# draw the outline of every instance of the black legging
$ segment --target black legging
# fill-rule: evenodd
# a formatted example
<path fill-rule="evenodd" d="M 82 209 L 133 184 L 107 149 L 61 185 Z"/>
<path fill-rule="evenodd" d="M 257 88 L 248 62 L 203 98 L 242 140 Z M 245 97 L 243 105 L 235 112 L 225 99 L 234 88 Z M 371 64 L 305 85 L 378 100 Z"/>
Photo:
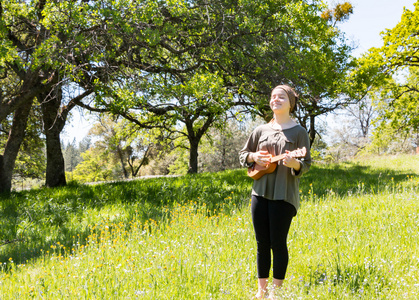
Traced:
<path fill-rule="evenodd" d="M 273 277 L 282 281 L 285 277 L 289 256 L 288 258 L 287 237 L 292 219 L 296 214 L 296 208 L 291 204 L 281 200 L 270 200 L 257 196 L 252 196 L 251 205 L 252 217 L 257 245 L 257 264 L 258 278 L 268 278 L 271 265 L 271 248 L 273 255 Z"/>

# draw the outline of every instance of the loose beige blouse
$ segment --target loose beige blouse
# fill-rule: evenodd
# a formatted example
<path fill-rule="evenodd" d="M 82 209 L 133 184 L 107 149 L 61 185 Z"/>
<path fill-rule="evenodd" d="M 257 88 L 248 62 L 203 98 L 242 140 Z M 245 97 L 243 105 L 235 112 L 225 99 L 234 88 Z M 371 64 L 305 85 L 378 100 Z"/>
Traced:
<path fill-rule="evenodd" d="M 305 129 L 299 125 L 286 129 L 275 129 L 269 124 L 265 124 L 258 127 L 253 131 L 244 147 L 239 153 L 240 162 L 243 167 L 251 167 L 253 163 L 247 163 L 247 157 L 250 153 L 264 150 L 275 156 L 283 153 L 287 150 L 292 151 L 304 147 L 307 149 L 306 157 L 297 159 L 300 163 L 301 167 L 298 172 L 285 166 L 280 161 L 276 169 L 273 173 L 263 175 L 260 179 L 254 181 L 252 189 L 252 195 L 261 196 L 267 199 L 274 200 L 283 200 L 292 204 L 297 212 L 300 205 L 299 186 L 299 178 L 309 170 L 311 164 L 310 147 L 309 137 Z"/>

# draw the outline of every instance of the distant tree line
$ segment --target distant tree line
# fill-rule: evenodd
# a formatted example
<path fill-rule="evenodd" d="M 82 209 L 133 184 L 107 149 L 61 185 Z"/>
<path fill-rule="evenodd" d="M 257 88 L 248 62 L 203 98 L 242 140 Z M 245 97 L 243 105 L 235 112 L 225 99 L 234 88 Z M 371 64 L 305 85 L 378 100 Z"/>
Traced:
<path fill-rule="evenodd" d="M 91 182 L 119 180 L 149 175 L 179 175 L 188 173 L 189 151 L 187 147 L 188 142 L 179 138 L 173 141 L 165 138 L 154 133 L 150 134 L 147 130 L 138 131 L 132 123 L 124 119 L 113 120 L 104 115 L 95 123 L 87 136 L 77 144 L 75 140 L 63 146 L 64 159 L 66 164 L 67 179 L 83 182 Z M 247 123 L 227 120 L 223 129 L 211 128 L 202 139 L 198 154 L 200 158 L 198 166 L 200 172 L 215 172 L 239 167 L 237 155 L 249 133 L 250 128 Z M 254 126 L 257 123 L 251 122 Z"/>

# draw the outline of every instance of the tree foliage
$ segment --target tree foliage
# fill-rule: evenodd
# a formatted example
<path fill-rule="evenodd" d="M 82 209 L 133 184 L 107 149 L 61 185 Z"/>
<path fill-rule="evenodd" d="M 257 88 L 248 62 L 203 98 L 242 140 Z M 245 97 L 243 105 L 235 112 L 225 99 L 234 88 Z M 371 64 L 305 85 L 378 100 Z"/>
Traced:
<path fill-rule="evenodd" d="M 90 138 L 86 137 L 77 145 L 75 137 L 72 142 L 67 144 L 68 145 L 63 145 L 63 152 L 65 163 L 65 168 L 66 172 L 72 172 L 75 168 L 82 160 L 81 153 L 85 152 L 86 151 L 90 148 Z"/>
<path fill-rule="evenodd" d="M 262 43 L 263 47 L 257 50 L 260 54 L 258 63 L 260 72 L 246 77 L 242 90 L 246 89 L 247 85 L 250 81 L 252 94 L 247 93 L 249 101 L 245 102 L 246 107 L 253 107 L 260 116 L 267 120 L 271 118 L 272 114 L 268 105 L 270 92 L 273 87 L 281 83 L 286 83 L 295 87 L 300 96 L 296 117 L 302 126 L 310 132 L 310 139 L 312 144 L 317 131 L 315 121 L 316 117 L 333 111 L 357 100 L 347 87 L 351 68 L 355 67 L 353 59 L 350 55 L 351 48 L 347 44 L 344 36 L 335 26 L 335 22 L 330 21 L 326 18 L 321 17 L 321 13 L 328 8 L 318 3 L 301 2 L 293 3 L 292 8 L 287 7 L 286 17 L 281 31 Z M 345 11 L 347 18 L 353 12 L 350 8 Z M 283 14 L 279 13 L 274 17 L 279 18 Z M 337 21 L 344 21 L 342 15 Z M 348 2 L 348 8 L 352 6 Z"/>
<path fill-rule="evenodd" d="M 222 128 L 212 128 L 206 136 L 200 151 L 202 158 L 199 163 L 201 172 L 215 172 L 238 168 L 241 166 L 238 158 L 238 154 L 247 140 L 250 133 L 253 128 L 244 127 L 241 123 L 231 120 L 226 120 Z"/>
<path fill-rule="evenodd" d="M 396 153 L 401 151 L 408 152 L 412 152 L 412 146 L 419 147 L 419 92 L 418 88 L 419 72 L 419 68 L 409 68 L 409 75 L 405 78 L 403 83 L 399 83 L 394 80 L 389 79 L 384 86 L 379 89 L 380 95 L 375 101 L 375 105 L 378 115 L 374 122 L 375 126 L 373 143 L 370 148 L 382 148 L 382 152 L 387 152 Z"/>
<path fill-rule="evenodd" d="M 419 22 L 419 2 L 416 2 L 414 11 L 405 9 L 399 23 L 393 29 L 388 29 L 382 33 L 384 44 L 381 48 L 372 48 L 364 59 L 364 69 L 374 69 L 377 71 L 373 87 L 382 94 L 375 102 L 378 113 L 378 117 L 376 121 L 375 141 L 388 141 L 394 139 L 400 139 L 400 137 L 413 137 L 413 144 L 419 147 L 419 141 L 417 138 L 419 130 L 419 103 L 418 99 L 419 93 L 418 79 L 419 73 L 419 30 L 418 26 Z"/>
<path fill-rule="evenodd" d="M 127 90 L 121 90 L 119 100 L 125 95 L 132 95 L 130 110 L 122 113 L 125 118 L 143 128 L 158 128 L 167 132 L 169 140 L 180 139 L 177 144 L 189 150 L 189 173 L 198 173 L 198 147 L 201 140 L 210 127 L 220 124 L 220 119 L 233 105 L 232 96 L 228 94 L 221 77 L 216 73 L 205 73 L 197 72 L 189 76 L 183 75 L 181 81 L 176 81 L 180 78 L 155 74 L 137 80 L 130 85 Z M 111 97 L 107 105 L 112 106 L 116 104 Z M 135 114 L 136 110 L 143 113 Z M 140 91 L 134 94 L 133 90 Z M 125 98 L 122 103 L 126 103 Z"/>
<path fill-rule="evenodd" d="M 0 181 L 7 182 L 14 167 L 15 158 L 25 135 L 26 121 L 35 98 L 40 102 L 46 140 L 46 186 L 65 185 L 63 156 L 61 152 L 60 135 L 71 109 L 78 105 L 95 111 L 106 112 L 127 118 L 143 128 L 164 128 L 188 139 L 190 151 L 190 171 L 197 172 L 197 151 L 199 142 L 208 129 L 218 123 L 233 106 L 238 105 L 266 117 L 269 91 L 272 87 L 280 83 L 291 83 L 301 94 L 299 121 L 305 126 L 310 122 L 310 131 L 315 133 L 314 118 L 345 103 L 337 96 L 343 93 L 341 87 L 350 63 L 349 50 L 334 24 L 319 16 L 325 8 L 321 1 L 293 0 L 267 0 L 258 2 L 247 0 L 182 1 L 178 0 L 162 1 L 109 0 L 89 1 L 10 0 L 0 2 L 0 81 L 8 83 L 2 86 L 0 102 L 0 121 L 13 117 L 10 139 L 1 158 Z M 344 20 L 351 11 L 347 6 L 336 8 L 336 20 Z M 180 131 L 180 123 L 186 126 Z"/>
<path fill-rule="evenodd" d="M 92 92 L 91 90 L 71 98 L 63 106 L 63 87 L 70 82 L 80 82 L 84 79 L 84 86 L 93 81 L 92 77 L 95 73 L 87 62 L 95 62 L 92 54 L 101 52 L 94 43 L 89 43 L 92 32 L 87 3 L 78 1 L 51 1 L 41 0 L 26 1 L 12 0 L 0 2 L 0 37 L 2 45 L 0 51 L 0 79 L 7 81 L 7 85 L 3 85 L 0 102 L 0 120 L 4 120 L 13 114 L 14 120 L 10 130 L 9 139 L 5 147 L 0 166 L 0 187 L 2 191 L 10 191 L 10 181 L 12 172 L 15 166 L 15 159 L 25 135 L 26 121 L 35 98 L 40 103 L 44 125 L 43 129 L 46 137 L 46 153 L 47 157 L 46 178 L 46 186 L 65 185 L 64 166 L 59 135 L 64 125 L 69 112 L 81 98 Z"/>
<path fill-rule="evenodd" d="M 404 10 L 399 23 L 394 28 L 385 30 L 382 34 L 384 43 L 383 47 L 373 50 L 382 56 L 385 67 L 389 72 L 393 72 L 400 68 L 411 67 L 419 67 L 419 55 L 418 51 L 419 47 L 419 35 L 418 37 L 419 30 L 418 26 L 419 22 L 419 2 L 416 2 L 414 11 L 404 8 Z"/>
<path fill-rule="evenodd" d="M 97 177 L 103 180 L 115 180 L 133 178 L 140 175 L 140 169 L 147 165 L 150 159 L 157 158 L 159 146 L 159 136 L 158 130 L 153 130 L 141 129 L 133 123 L 123 119 L 113 119 L 107 115 L 103 115 L 99 119 L 93 126 L 87 136 L 93 141 L 89 149 L 81 153 L 83 159 L 77 166 L 71 175 L 75 179 L 85 181 L 92 180 Z M 84 169 L 88 166 L 94 166 L 91 171 Z"/>
<path fill-rule="evenodd" d="M 349 55 L 350 48 L 342 41 L 340 32 L 331 24 L 319 16 L 323 6 L 317 1 L 310 3 L 306 1 L 273 1 L 259 3 L 244 1 L 214 1 L 210 3 L 195 1 L 192 11 L 189 6 L 192 2 L 175 5 L 171 3 L 162 4 L 161 10 L 166 21 L 160 30 L 156 44 L 163 45 L 164 58 L 159 59 L 167 65 L 170 61 L 171 71 L 155 73 L 143 70 L 132 73 L 128 83 L 114 87 L 109 95 L 100 99 L 99 107 L 105 107 L 145 127 L 155 126 L 173 130 L 188 139 L 190 152 L 190 172 L 197 172 L 197 148 L 200 140 L 208 128 L 233 107 L 239 105 L 266 118 L 270 118 L 270 114 L 268 96 L 272 87 L 280 83 L 290 83 L 301 92 L 300 112 L 298 118 L 303 126 L 307 128 L 309 123 L 313 139 L 316 131 L 314 120 L 316 116 L 329 112 L 347 103 L 348 99 L 338 97 L 347 90 L 342 89 L 351 61 Z M 143 111 L 141 120 L 130 118 L 130 109 Z M 186 131 L 181 131 L 172 127 L 179 121 L 185 125 Z M 189 66 L 186 72 L 174 72 L 176 65 L 184 67 Z M 170 22 L 180 18 L 182 23 Z M 203 36 L 208 43 L 202 43 Z M 136 70 L 134 65 L 128 70 Z"/>
<path fill-rule="evenodd" d="M 346 21 L 353 12 L 353 6 L 352 4 L 348 2 L 343 2 L 345 3 L 339 3 L 333 8 L 329 8 L 325 10 L 321 13 L 321 17 L 326 20 L 335 24 L 338 22 Z"/>
<path fill-rule="evenodd" d="M 101 151 L 97 148 L 92 147 L 86 151 L 81 154 L 83 160 L 75 168 L 73 172 L 71 172 L 70 177 L 74 180 L 81 182 L 94 182 L 115 180 L 120 178 L 120 170 L 116 170 L 115 165 L 112 161 L 109 160 L 109 156 L 105 153 Z"/>

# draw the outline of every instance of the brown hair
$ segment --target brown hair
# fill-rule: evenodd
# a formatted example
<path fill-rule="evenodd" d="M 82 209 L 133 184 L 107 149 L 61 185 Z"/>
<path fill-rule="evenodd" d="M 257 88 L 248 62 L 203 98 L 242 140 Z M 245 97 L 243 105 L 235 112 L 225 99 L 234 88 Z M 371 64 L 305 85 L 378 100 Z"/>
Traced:
<path fill-rule="evenodd" d="M 276 89 L 282 89 L 287 93 L 290 103 L 290 113 L 292 113 L 295 111 L 298 99 L 298 95 L 295 91 L 294 89 L 287 85 L 277 85 L 272 91 Z"/>

